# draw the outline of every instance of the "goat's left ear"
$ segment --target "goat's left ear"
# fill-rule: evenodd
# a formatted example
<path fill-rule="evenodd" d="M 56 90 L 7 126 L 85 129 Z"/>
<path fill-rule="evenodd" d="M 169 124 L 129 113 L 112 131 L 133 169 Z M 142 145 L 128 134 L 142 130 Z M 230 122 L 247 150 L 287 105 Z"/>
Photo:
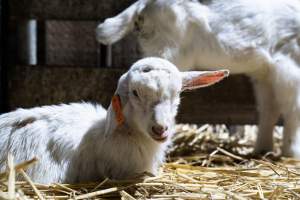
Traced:
<path fill-rule="evenodd" d="M 229 70 L 220 70 L 216 71 L 195 71 L 185 72 L 181 72 L 182 76 L 182 91 L 195 89 L 209 86 L 214 84 L 220 81 L 229 75 Z"/>

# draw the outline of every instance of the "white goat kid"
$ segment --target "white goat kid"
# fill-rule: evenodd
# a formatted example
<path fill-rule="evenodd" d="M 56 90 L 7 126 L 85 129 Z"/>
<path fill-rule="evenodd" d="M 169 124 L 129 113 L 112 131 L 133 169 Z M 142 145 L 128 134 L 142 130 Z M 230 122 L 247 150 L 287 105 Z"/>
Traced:
<path fill-rule="evenodd" d="M 284 126 L 283 155 L 300 158 L 300 0 L 205 0 L 201 1 L 195 0 L 139 0 L 117 16 L 106 20 L 97 27 L 97 41 L 107 44 L 114 43 L 131 31 L 136 30 L 141 46 L 146 56 L 159 56 L 169 60 L 182 70 L 196 69 L 216 69 L 216 66 L 225 66 L 233 73 L 243 73 L 251 77 L 254 84 L 259 111 L 259 131 L 255 150 L 257 154 L 272 151 L 273 145 L 272 135 L 274 126 L 282 113 L 284 120 Z"/>
<path fill-rule="evenodd" d="M 165 151 L 170 142 L 170 138 L 174 132 L 174 122 L 180 100 L 180 91 L 208 86 L 219 81 L 228 75 L 228 71 L 202 72 L 179 72 L 177 68 L 168 61 L 158 58 L 146 58 L 135 63 L 128 72 L 121 77 L 111 104 L 107 111 L 99 105 L 94 105 L 86 103 L 78 103 L 67 105 L 47 106 L 30 109 L 20 109 L 0 116 L 0 169 L 4 170 L 7 155 L 10 151 L 15 157 L 17 163 L 37 156 L 40 161 L 32 168 L 28 172 L 34 181 L 43 183 L 60 182 L 72 182 L 95 181 L 105 177 L 116 179 L 124 179 L 132 177 L 140 173 L 147 171 L 155 174 L 159 165 L 164 161 Z"/>

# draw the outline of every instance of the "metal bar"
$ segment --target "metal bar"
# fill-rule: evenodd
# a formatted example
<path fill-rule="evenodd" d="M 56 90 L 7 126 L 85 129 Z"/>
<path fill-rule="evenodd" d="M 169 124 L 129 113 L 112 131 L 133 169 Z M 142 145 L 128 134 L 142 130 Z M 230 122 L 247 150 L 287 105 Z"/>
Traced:
<path fill-rule="evenodd" d="M 97 50 L 97 66 L 101 68 L 106 67 L 112 67 L 112 46 L 110 45 L 107 46 L 99 44 Z"/>
<path fill-rule="evenodd" d="M 99 42 L 97 45 L 97 56 L 96 65 L 99 69 L 101 66 L 101 45 Z"/>
<path fill-rule="evenodd" d="M 100 50 L 100 67 L 107 67 L 107 47 L 104 45 L 100 44 L 100 48 L 99 46 Z"/>
<path fill-rule="evenodd" d="M 105 66 L 108 67 L 112 67 L 112 45 L 108 45 L 107 47 L 106 45 L 106 57 Z"/>
<path fill-rule="evenodd" d="M 18 39 L 19 39 L 18 43 L 19 47 L 18 49 L 19 53 L 18 52 L 19 58 L 19 62 L 22 64 L 32 65 L 36 65 L 37 63 L 37 21 L 35 20 L 20 20 L 18 24 Z"/>

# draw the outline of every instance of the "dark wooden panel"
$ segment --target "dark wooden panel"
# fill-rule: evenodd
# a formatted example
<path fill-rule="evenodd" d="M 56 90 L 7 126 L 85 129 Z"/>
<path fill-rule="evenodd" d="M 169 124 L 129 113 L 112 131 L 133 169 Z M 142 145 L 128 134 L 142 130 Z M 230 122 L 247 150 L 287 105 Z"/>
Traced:
<path fill-rule="evenodd" d="M 87 67 L 96 66 L 97 56 L 97 47 L 98 43 L 95 38 L 95 30 L 97 23 L 93 21 L 46 21 L 46 33 L 47 33 L 45 37 L 47 46 L 45 46 L 47 54 L 46 55 L 46 65 L 71 65 L 82 66 Z"/>
<path fill-rule="evenodd" d="M 66 102 L 81 101 L 81 100 L 88 101 L 97 101 L 102 103 L 106 106 L 108 105 L 111 96 L 117 83 L 118 78 L 123 72 L 122 70 L 114 69 L 104 69 L 98 70 L 97 68 L 65 67 L 60 66 L 54 67 L 32 66 L 28 67 L 22 66 L 12 67 L 9 73 L 10 78 L 9 83 L 9 95 L 8 95 L 10 107 L 12 109 L 19 107 L 29 107 L 47 104 L 54 104 Z"/>
<path fill-rule="evenodd" d="M 84 100 L 102 103 L 106 107 L 109 103 L 116 86 L 118 78 L 125 71 L 120 69 L 88 68 L 56 67 L 44 67 L 40 66 L 34 67 L 26 67 L 15 67 L 10 70 L 9 91 L 9 101 L 11 109 L 19 107 L 29 107 L 48 104 L 54 104 L 66 102 L 71 102 Z M 184 93 L 182 96 L 182 104 L 180 108 L 180 113 L 178 117 L 179 122 L 190 123 L 217 123 L 238 124 L 251 123 L 255 122 L 255 109 L 251 86 L 247 78 L 243 76 L 232 76 L 221 83 L 211 87 L 198 90 L 199 91 Z"/>
<path fill-rule="evenodd" d="M 1 42 L 0 55 L 0 113 L 3 112 L 7 111 L 7 86 L 7 81 L 8 55 L 7 50 L 8 42 L 7 44 L 8 34 L 8 1 L 6 0 L 0 0 L 0 38 Z"/>
<path fill-rule="evenodd" d="M 214 123 L 237 124 L 252 124 L 257 122 L 257 116 L 254 96 L 253 95 L 252 85 L 251 84 L 247 77 L 240 75 L 233 75 L 218 84 L 214 85 L 210 87 L 200 89 L 195 91 L 187 92 L 183 94 L 182 103 L 180 109 L 180 114 L 177 119 L 181 122 L 194 123 L 200 123 L 198 122 L 207 123 Z"/>
<path fill-rule="evenodd" d="M 46 26 L 46 53 L 47 51 L 46 60 L 46 65 L 72 65 L 88 67 L 93 67 L 98 66 L 105 67 L 105 55 L 100 47 L 100 45 L 95 38 L 95 29 L 98 23 L 94 21 L 47 21 Z M 128 34 L 126 37 L 112 46 L 112 67 L 118 66 L 127 68 L 135 61 L 142 57 L 141 54 L 136 35 L 132 34 Z"/>
<path fill-rule="evenodd" d="M 45 65 L 46 63 L 46 57 L 47 53 L 46 49 L 47 45 L 46 40 L 46 22 L 44 21 L 37 21 L 37 64 L 41 65 Z"/>
<path fill-rule="evenodd" d="M 3 108 L 3 100 L 4 96 L 3 98 L 2 86 L 3 82 L 2 77 L 3 63 L 4 65 L 3 60 L 4 57 L 3 52 L 4 54 L 3 49 L 2 47 L 0 50 L 0 89 L 1 87 L 0 92 L 0 109 L 2 112 Z M 5 1 L 1 0 L 0 1 L 0 35 L 1 43 L 2 45 L 4 40 L 3 27 L 4 16 L 3 11 L 3 2 Z"/>
<path fill-rule="evenodd" d="M 10 0 L 11 16 L 17 18 L 33 18 L 43 20 L 49 19 L 70 20 L 102 20 L 109 16 L 115 15 L 120 12 L 125 8 L 132 4 L 135 0 L 119 0 L 115 1 L 99 0 Z"/>

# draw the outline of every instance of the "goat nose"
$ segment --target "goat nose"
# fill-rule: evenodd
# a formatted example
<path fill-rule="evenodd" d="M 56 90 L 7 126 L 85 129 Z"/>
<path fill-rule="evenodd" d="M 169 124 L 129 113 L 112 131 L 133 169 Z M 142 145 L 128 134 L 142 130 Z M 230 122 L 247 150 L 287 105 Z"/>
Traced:
<path fill-rule="evenodd" d="M 154 125 L 156 126 L 152 126 L 152 132 L 155 134 L 159 136 L 163 135 L 164 132 L 168 130 L 168 127 L 166 126 L 158 125 Z"/>

